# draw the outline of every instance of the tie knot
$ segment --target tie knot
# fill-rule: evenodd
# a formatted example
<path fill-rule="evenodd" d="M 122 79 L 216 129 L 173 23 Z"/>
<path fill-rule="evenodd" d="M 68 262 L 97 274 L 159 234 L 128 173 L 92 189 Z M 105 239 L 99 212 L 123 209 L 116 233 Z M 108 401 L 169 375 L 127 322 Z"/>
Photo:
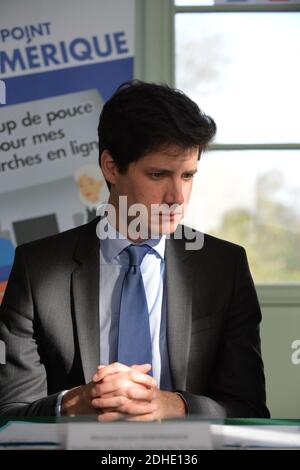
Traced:
<path fill-rule="evenodd" d="M 133 267 L 140 266 L 142 262 L 145 255 L 150 251 L 151 247 L 147 245 L 129 245 L 126 249 L 129 255 L 129 261 L 130 267 Z"/>

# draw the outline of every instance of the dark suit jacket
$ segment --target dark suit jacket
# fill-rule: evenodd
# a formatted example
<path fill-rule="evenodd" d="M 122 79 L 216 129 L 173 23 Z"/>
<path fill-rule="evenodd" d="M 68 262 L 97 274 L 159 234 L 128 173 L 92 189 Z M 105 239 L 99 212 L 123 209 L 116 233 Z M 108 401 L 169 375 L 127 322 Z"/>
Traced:
<path fill-rule="evenodd" d="M 14 264 L 0 312 L 0 339 L 6 343 L 7 365 L 0 365 L 0 414 L 12 416 L 25 415 L 53 415 L 59 391 L 89 382 L 100 360 L 99 351 L 99 241 L 96 235 L 96 221 L 64 233 L 17 247 Z M 261 319 L 260 310 L 244 249 L 236 245 L 205 235 L 203 248 L 196 251 L 185 251 L 185 240 L 171 239 L 166 242 L 167 333 L 171 372 L 175 390 L 181 391 L 187 403 L 189 412 L 208 417 L 222 417 L 224 410 L 228 417 L 268 417 L 268 411 L 265 405 L 265 386 L 262 360 L 260 354 L 259 323 Z"/>

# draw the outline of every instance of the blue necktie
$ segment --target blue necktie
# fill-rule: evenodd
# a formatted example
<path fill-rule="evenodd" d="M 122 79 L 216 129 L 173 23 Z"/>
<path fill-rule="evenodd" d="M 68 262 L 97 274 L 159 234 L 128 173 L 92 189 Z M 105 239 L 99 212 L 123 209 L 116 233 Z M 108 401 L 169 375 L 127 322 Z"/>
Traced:
<path fill-rule="evenodd" d="M 119 330 L 118 339 L 118 362 L 128 365 L 148 363 L 152 365 L 152 347 L 149 320 L 149 315 L 145 291 L 140 266 L 144 257 L 152 247 L 145 245 L 129 245 L 125 250 L 129 256 L 129 268 L 125 275 L 122 290 L 120 305 Z"/>

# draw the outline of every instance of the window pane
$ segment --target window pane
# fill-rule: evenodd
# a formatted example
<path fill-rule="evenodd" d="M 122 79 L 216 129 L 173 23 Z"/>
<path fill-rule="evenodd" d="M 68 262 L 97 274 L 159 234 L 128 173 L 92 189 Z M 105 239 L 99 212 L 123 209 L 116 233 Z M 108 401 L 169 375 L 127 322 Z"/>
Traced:
<path fill-rule="evenodd" d="M 285 143 L 300 142 L 299 112 L 300 108 L 300 12 L 262 13 L 212 13 L 176 14 L 176 85 L 198 102 L 199 106 L 216 120 L 218 131 L 216 142 L 223 143 L 258 143 L 262 142 Z"/>
<path fill-rule="evenodd" d="M 252 4 L 263 5 L 265 4 L 270 5 L 273 1 L 273 5 L 276 1 L 277 4 L 284 4 L 288 3 L 293 4 L 299 4 L 300 2 L 300 1 L 296 0 L 240 0 L 227 0 L 228 5 L 229 3 L 234 4 L 245 5 L 245 2 Z M 211 6 L 217 4 L 222 4 L 227 3 L 223 0 L 187 0 L 175 0 L 175 5 L 178 6 Z"/>
<path fill-rule="evenodd" d="M 185 222 L 200 230 L 241 245 L 246 248 L 253 275 L 256 282 L 290 281 L 300 281 L 300 151 L 234 151 L 230 152 L 212 151 L 202 155 L 197 175 L 194 180 L 194 185 L 188 213 L 185 218 Z"/>
<path fill-rule="evenodd" d="M 215 4 L 215 1 L 213 0 L 176 0 L 175 3 L 176 6 L 211 6 Z"/>

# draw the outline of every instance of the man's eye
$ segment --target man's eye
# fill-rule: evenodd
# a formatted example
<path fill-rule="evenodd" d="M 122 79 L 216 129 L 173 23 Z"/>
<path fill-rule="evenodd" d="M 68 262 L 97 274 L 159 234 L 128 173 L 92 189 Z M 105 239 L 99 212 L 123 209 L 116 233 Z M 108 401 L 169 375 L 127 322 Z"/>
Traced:
<path fill-rule="evenodd" d="M 188 174 L 184 174 L 183 177 L 185 180 L 188 180 L 193 178 L 194 176 L 194 174 L 192 173 L 186 173 Z"/>
<path fill-rule="evenodd" d="M 163 173 L 157 172 L 153 172 L 155 173 L 151 173 L 151 177 L 154 179 L 156 179 L 156 180 L 161 178 L 163 175 Z"/>

